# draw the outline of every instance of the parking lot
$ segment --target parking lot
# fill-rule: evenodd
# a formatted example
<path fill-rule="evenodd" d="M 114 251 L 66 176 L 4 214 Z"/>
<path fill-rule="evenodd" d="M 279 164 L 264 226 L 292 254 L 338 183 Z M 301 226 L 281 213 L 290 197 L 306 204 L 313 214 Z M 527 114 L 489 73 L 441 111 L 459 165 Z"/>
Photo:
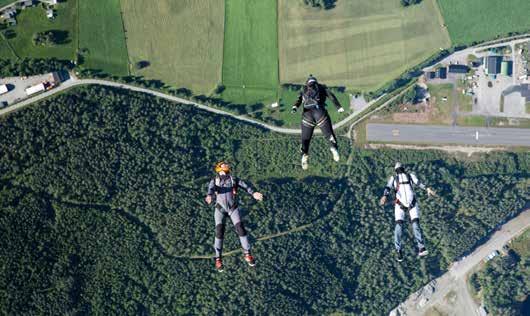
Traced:
<path fill-rule="evenodd" d="M 25 77 L 16 77 L 0 78 L 0 85 L 6 84 L 9 90 L 8 92 L 0 96 L 0 106 L 6 106 L 5 102 L 9 105 L 20 101 L 28 97 L 25 91 L 26 88 L 36 85 L 45 81 L 55 82 L 56 79 L 52 73 L 47 74 L 35 76 Z"/>

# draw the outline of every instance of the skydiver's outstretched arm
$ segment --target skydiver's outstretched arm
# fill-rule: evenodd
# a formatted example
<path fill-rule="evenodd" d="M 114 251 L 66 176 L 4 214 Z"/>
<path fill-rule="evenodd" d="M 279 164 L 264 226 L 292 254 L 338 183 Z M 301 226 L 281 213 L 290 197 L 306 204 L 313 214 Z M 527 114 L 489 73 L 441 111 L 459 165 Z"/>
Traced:
<path fill-rule="evenodd" d="M 215 193 L 215 182 L 213 178 L 209 183 L 207 193 L 207 195 L 205 199 L 206 203 L 209 204 L 212 202 L 213 197 Z"/>
<path fill-rule="evenodd" d="M 423 190 L 426 190 L 428 195 L 431 196 L 431 195 L 434 196 L 436 195 L 436 192 L 429 187 L 427 187 L 424 183 L 420 182 L 416 175 L 413 173 L 410 174 L 411 182 L 413 183 L 419 187 Z"/>
<path fill-rule="evenodd" d="M 383 195 L 380 200 L 380 204 L 382 207 L 385 203 L 386 204 L 387 199 L 395 185 L 394 176 L 390 177 L 384 189 Z"/>
<path fill-rule="evenodd" d="M 254 197 L 254 199 L 258 200 L 262 200 L 263 199 L 263 195 L 261 193 L 257 192 L 254 191 L 251 186 L 247 184 L 247 183 L 240 179 L 236 179 L 237 183 L 238 183 L 238 187 L 240 187 L 246 191 L 246 192 Z"/>
<path fill-rule="evenodd" d="M 293 104 L 291 112 L 294 113 L 295 113 L 300 105 L 301 105 L 303 97 L 303 93 L 301 92 L 300 91 L 297 101 Z"/>
<path fill-rule="evenodd" d="M 339 112 L 343 112 L 344 110 L 340 104 L 340 103 L 337 98 L 331 91 L 329 88 L 325 87 L 325 91 L 327 96 L 331 99 L 334 105 Z"/>

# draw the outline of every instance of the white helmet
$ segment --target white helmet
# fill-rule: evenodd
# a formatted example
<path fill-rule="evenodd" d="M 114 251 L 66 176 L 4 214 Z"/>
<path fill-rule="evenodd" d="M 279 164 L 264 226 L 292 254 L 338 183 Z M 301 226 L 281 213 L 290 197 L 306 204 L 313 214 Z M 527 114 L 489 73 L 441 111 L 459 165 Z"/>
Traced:
<path fill-rule="evenodd" d="M 402 164 L 400 162 L 396 162 L 394 169 L 396 170 L 400 168 L 402 168 Z"/>

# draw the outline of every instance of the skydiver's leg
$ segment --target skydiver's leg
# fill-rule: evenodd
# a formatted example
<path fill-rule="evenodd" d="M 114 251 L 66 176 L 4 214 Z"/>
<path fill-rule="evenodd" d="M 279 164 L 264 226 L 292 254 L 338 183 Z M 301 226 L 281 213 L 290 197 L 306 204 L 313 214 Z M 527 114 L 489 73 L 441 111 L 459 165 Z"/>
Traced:
<path fill-rule="evenodd" d="M 425 247 L 419 222 L 419 208 L 417 204 L 416 204 L 414 208 L 411 209 L 409 213 L 412 223 L 413 233 L 419 250 L 420 249 L 424 249 Z"/>
<path fill-rule="evenodd" d="M 214 242 L 215 256 L 216 258 L 220 258 L 222 254 L 222 250 L 224 237 L 225 227 L 224 218 L 225 220 L 225 214 L 221 209 L 216 207 L 214 215 L 215 219 L 215 238 Z"/>
<path fill-rule="evenodd" d="M 230 215 L 231 220 L 239 237 L 241 245 L 245 253 L 246 253 L 250 252 L 251 246 L 249 241 L 247 232 L 246 231 L 241 220 L 240 215 L 239 208 L 236 208 Z"/>
<path fill-rule="evenodd" d="M 336 138 L 335 134 L 333 130 L 331 119 L 326 109 L 320 109 L 315 113 L 316 117 L 316 121 L 326 139 L 329 141 L 332 148 L 338 149 L 338 147 Z"/>
<path fill-rule="evenodd" d="M 394 240 L 395 248 L 398 252 L 401 250 L 402 246 L 402 232 L 403 228 L 402 228 L 404 220 L 405 215 L 404 212 L 399 205 L 395 205 L 395 222 L 396 222 L 394 234 Z"/>
<path fill-rule="evenodd" d="M 301 148 L 302 154 L 308 155 L 309 147 L 312 137 L 315 125 L 311 112 L 315 110 L 304 111 L 302 118 L 301 128 L 302 132 L 301 137 Z"/>

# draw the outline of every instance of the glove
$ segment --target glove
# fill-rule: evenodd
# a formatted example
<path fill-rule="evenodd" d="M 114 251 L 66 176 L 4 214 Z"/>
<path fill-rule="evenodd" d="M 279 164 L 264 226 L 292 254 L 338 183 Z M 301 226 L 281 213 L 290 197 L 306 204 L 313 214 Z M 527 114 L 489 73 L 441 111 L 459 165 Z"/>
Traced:
<path fill-rule="evenodd" d="M 386 204 L 387 198 L 386 196 L 382 196 L 379 202 L 380 206 L 384 206 Z"/>
<path fill-rule="evenodd" d="M 297 107 L 293 106 L 291 110 L 292 115 L 293 114 L 297 112 Z"/>
<path fill-rule="evenodd" d="M 257 192 L 253 193 L 252 195 L 254 199 L 259 201 L 263 200 L 263 195 L 261 193 Z"/>
<path fill-rule="evenodd" d="M 340 107 L 337 111 L 340 113 L 344 112 L 345 111 L 343 107 Z"/>
<path fill-rule="evenodd" d="M 428 196 L 436 196 L 436 192 L 430 188 L 428 188 L 426 189 Z"/>

